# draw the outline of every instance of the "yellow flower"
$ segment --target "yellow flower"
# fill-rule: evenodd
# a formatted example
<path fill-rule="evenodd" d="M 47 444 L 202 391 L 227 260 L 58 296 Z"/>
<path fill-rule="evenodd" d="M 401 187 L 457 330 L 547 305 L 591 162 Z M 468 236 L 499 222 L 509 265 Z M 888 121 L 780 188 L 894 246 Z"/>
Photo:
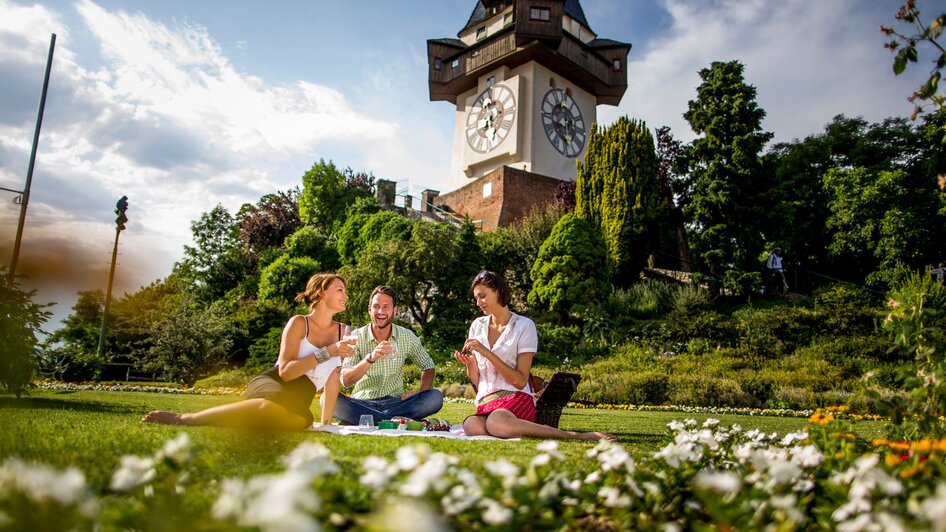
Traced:
<path fill-rule="evenodd" d="M 829 436 L 833 438 L 842 439 L 850 441 L 856 441 L 857 438 L 855 434 L 849 433 L 839 432 L 835 432 Z"/>
<path fill-rule="evenodd" d="M 921 472 L 925 470 L 925 462 L 920 462 L 913 466 L 907 468 L 900 472 L 899 476 L 905 479 L 910 478 Z"/>
<path fill-rule="evenodd" d="M 872 440 L 871 445 L 874 447 L 882 447 L 887 446 L 888 442 L 888 440 L 880 438 L 877 438 Z"/>
<path fill-rule="evenodd" d="M 897 454 L 889 454 L 885 456 L 885 464 L 890 468 L 892 468 L 899 464 L 902 461 Z"/>
<path fill-rule="evenodd" d="M 846 412 L 849 408 L 848 406 L 844 405 L 840 405 L 838 406 L 830 406 L 826 408 L 827 411 L 832 412 Z"/>

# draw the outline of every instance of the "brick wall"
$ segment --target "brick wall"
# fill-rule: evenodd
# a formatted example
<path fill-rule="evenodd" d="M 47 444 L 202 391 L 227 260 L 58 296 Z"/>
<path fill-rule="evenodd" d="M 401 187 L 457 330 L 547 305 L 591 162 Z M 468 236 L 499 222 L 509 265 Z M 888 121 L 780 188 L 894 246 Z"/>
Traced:
<path fill-rule="evenodd" d="M 435 198 L 433 202 L 436 206 L 447 207 L 461 215 L 466 215 L 475 221 L 482 221 L 482 228 L 487 231 L 511 225 L 525 216 L 533 207 L 546 204 L 552 200 L 556 187 L 562 182 L 557 179 L 512 168 L 503 166 L 456 190 Z M 486 183 L 491 185 L 491 194 L 487 197 L 483 198 L 483 190 Z"/>

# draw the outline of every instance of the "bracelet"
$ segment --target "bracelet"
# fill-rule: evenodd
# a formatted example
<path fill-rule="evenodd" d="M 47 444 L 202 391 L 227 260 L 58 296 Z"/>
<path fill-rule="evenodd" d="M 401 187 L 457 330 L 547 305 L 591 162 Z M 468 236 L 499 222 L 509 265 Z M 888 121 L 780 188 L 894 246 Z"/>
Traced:
<path fill-rule="evenodd" d="M 369 355 L 365 357 L 365 359 L 369 364 L 370 365 L 374 363 L 375 361 L 376 360 L 372 360 L 370 354 Z"/>
<path fill-rule="evenodd" d="M 329 359 L 330 355 L 328 352 L 327 348 L 318 348 L 315 352 L 315 357 L 318 363 L 323 363 Z"/>

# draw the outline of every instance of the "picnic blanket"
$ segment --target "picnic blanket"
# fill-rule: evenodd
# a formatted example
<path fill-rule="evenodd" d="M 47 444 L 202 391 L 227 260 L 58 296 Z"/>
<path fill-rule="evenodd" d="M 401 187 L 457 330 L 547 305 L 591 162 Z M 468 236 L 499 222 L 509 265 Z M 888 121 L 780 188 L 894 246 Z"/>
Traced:
<path fill-rule="evenodd" d="M 508 441 L 519 441 L 519 438 L 505 439 L 485 435 L 469 436 L 465 434 L 461 425 L 453 425 L 450 431 L 419 431 L 388 429 L 381 429 L 357 426 L 339 425 L 323 425 L 316 422 L 307 430 L 315 432 L 326 432 L 339 435 L 379 436 L 390 437 L 431 437 L 464 440 L 485 440 Z"/>

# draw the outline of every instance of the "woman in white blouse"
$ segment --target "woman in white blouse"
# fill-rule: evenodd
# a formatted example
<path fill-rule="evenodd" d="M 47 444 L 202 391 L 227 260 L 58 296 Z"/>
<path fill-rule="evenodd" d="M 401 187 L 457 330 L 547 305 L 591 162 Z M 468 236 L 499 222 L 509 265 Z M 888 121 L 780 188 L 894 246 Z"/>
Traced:
<path fill-rule="evenodd" d="M 483 270 L 473 279 L 472 288 L 475 303 L 485 315 L 474 320 L 469 329 L 469 336 L 462 350 L 454 354 L 456 360 L 465 366 L 469 378 L 476 388 L 476 414 L 467 417 L 463 425 L 467 435 L 490 435 L 502 438 L 529 437 L 598 440 L 617 440 L 609 433 L 567 431 L 535 423 L 535 400 L 528 382 L 533 357 L 538 349 L 538 338 L 534 322 L 526 317 L 515 314 L 508 307 L 511 297 L 509 288 L 502 278 L 493 272 Z"/>

